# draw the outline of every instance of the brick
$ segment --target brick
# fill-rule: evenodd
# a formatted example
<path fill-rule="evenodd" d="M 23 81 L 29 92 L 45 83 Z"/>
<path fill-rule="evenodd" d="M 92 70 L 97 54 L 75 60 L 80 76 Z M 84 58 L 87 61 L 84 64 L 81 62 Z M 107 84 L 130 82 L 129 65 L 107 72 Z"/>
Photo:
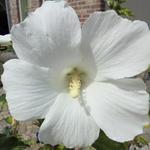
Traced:
<path fill-rule="evenodd" d="M 83 24 L 87 18 L 88 18 L 90 14 L 96 11 L 103 10 L 105 9 L 104 1 L 102 0 L 68 0 L 68 2 L 76 11 L 79 17 L 81 24 Z"/>

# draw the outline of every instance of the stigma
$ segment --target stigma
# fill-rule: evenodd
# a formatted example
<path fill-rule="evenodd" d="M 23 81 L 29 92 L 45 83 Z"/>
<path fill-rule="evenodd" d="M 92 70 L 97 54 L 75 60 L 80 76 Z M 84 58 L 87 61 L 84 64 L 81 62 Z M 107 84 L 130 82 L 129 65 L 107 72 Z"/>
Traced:
<path fill-rule="evenodd" d="M 82 76 L 83 72 L 82 74 L 77 68 L 74 68 L 72 71 L 67 74 L 68 78 L 68 86 L 69 94 L 70 94 L 72 98 L 76 98 L 80 96 L 80 94 L 82 87 Z"/>

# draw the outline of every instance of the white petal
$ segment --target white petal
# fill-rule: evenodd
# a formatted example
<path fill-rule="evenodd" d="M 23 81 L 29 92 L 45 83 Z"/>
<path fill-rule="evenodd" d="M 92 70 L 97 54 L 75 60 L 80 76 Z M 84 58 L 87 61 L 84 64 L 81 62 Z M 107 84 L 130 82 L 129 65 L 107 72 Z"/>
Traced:
<path fill-rule="evenodd" d="M 42 141 L 45 143 L 53 145 L 62 144 L 69 148 L 78 147 L 85 147 L 92 144 L 98 137 L 99 135 L 99 129 L 95 123 L 90 115 L 86 112 L 84 108 L 79 102 L 77 99 L 73 99 L 67 94 L 63 93 L 58 96 L 58 98 L 55 103 L 51 108 L 51 109 L 47 115 L 45 120 L 42 125 L 40 129 L 39 135 L 40 141 Z"/>
<path fill-rule="evenodd" d="M 7 35 L 0 35 L 0 45 L 5 45 L 6 46 L 11 44 L 11 35 L 9 34 L 5 34 Z"/>
<path fill-rule="evenodd" d="M 63 1 L 47 1 L 39 8 L 34 12 L 29 15 L 21 24 L 14 25 L 11 31 L 13 44 L 15 51 L 19 58 L 28 62 L 38 65 L 46 67 L 55 65 L 56 67 L 64 64 L 62 63 L 72 63 L 71 66 L 78 61 L 79 55 L 77 50 L 80 43 L 81 37 L 81 29 L 80 25 L 79 20 L 74 10 L 69 6 L 68 7 L 67 2 Z"/>
<path fill-rule="evenodd" d="M 97 12 L 93 14 L 83 26 L 83 32 L 82 47 L 84 55 L 91 55 L 90 57 L 94 59 L 98 69 L 98 79 L 108 78 L 119 79 L 125 77 L 130 77 L 135 75 L 143 71 L 147 68 L 150 63 L 150 33 L 147 24 L 144 22 L 136 20 L 137 21 L 129 21 L 128 19 L 124 19 L 119 16 L 113 11 L 100 12 Z"/>
<path fill-rule="evenodd" d="M 6 92 L 6 98 L 8 102 L 10 113 L 18 120 L 25 120 L 35 118 L 43 118 L 53 103 L 58 92 L 55 87 L 54 88 L 51 84 L 53 79 L 50 73 L 50 70 L 46 68 L 42 68 L 32 65 L 29 64 L 20 60 L 15 59 L 9 61 L 4 64 L 4 72 L 2 76 L 2 80 L 4 88 Z"/>
<path fill-rule="evenodd" d="M 90 109 L 90 113 L 93 117 L 99 126 L 107 135 L 110 138 L 117 141 L 122 142 L 126 141 L 131 140 L 137 135 L 143 133 L 143 126 L 149 122 L 148 118 L 149 104 L 149 96 L 146 92 L 144 83 L 139 79 L 121 79 L 117 81 L 103 82 L 96 82 L 90 85 L 86 90 L 85 94 L 87 102 L 87 108 L 89 105 Z"/>

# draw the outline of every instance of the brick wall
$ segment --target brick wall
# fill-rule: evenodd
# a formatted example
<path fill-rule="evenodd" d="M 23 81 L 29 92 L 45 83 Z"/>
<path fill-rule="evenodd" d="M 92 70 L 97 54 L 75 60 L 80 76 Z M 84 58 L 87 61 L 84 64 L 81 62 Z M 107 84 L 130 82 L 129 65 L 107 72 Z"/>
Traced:
<path fill-rule="evenodd" d="M 20 21 L 19 12 L 19 6 L 18 8 L 19 4 L 18 6 L 18 0 L 9 0 L 10 11 L 9 9 L 10 13 L 9 11 L 10 15 L 12 24 L 15 24 L 19 22 Z"/>
<path fill-rule="evenodd" d="M 28 0 L 28 8 L 29 12 L 33 11 L 42 4 L 42 0 Z"/>
<path fill-rule="evenodd" d="M 80 19 L 81 23 L 82 23 L 88 18 L 90 14 L 96 11 L 103 10 L 105 9 L 104 1 L 102 0 L 68 0 L 68 2 L 76 11 Z"/>
<path fill-rule="evenodd" d="M 80 19 L 81 23 L 83 23 L 89 16 L 89 15 L 95 11 L 103 10 L 105 9 L 104 0 L 67 0 L 70 5 L 75 9 Z M 15 24 L 19 22 L 20 21 L 19 10 L 19 4 L 18 0 L 9 0 L 10 4 L 10 10 L 12 22 L 12 24 Z M 42 4 L 42 0 L 28 0 L 28 11 L 30 12 L 34 10 Z"/>
<path fill-rule="evenodd" d="M 9 0 L 10 13 L 11 19 L 12 24 L 16 24 L 16 23 L 20 22 L 20 18 L 19 7 L 19 0 Z M 27 8 L 29 12 L 33 11 L 42 4 L 42 0 L 28 0 L 28 8 Z"/>

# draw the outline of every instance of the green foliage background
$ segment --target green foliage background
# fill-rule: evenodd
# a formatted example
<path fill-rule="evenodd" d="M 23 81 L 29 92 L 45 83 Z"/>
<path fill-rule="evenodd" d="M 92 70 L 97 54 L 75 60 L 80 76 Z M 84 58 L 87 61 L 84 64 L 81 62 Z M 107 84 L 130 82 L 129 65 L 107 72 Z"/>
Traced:
<path fill-rule="evenodd" d="M 128 17 L 129 18 L 134 16 L 133 12 L 127 8 L 123 7 L 122 5 L 128 1 L 129 0 L 106 0 L 107 4 L 110 9 L 114 9 L 118 14 L 124 17 Z"/>

